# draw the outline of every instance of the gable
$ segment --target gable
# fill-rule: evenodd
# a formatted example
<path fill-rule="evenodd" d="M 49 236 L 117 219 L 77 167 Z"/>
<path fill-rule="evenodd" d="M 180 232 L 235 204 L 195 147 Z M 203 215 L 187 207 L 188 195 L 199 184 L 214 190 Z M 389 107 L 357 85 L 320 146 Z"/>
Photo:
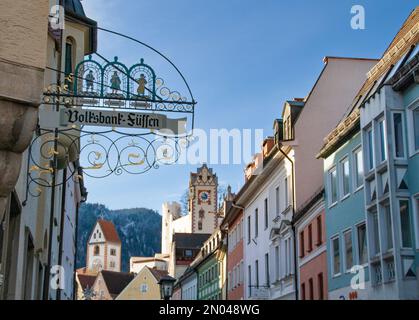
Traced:
<path fill-rule="evenodd" d="M 106 241 L 104 236 L 103 231 L 98 222 L 96 222 L 96 224 L 91 234 L 90 235 L 88 243 L 91 244 L 102 243 Z"/>

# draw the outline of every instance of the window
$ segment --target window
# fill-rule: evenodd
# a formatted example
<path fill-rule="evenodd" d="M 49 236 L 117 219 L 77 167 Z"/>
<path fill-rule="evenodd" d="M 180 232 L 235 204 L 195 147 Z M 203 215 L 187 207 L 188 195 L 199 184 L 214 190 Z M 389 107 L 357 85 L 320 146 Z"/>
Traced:
<path fill-rule="evenodd" d="M 110 261 L 110 268 L 115 268 L 115 266 L 116 266 L 114 261 Z"/>
<path fill-rule="evenodd" d="M 69 39 L 68 38 L 66 42 L 65 61 L 65 72 L 67 75 L 72 72 L 73 68 L 73 44 L 71 40 Z"/>
<path fill-rule="evenodd" d="M 371 214 L 372 230 L 373 250 L 374 255 L 376 255 L 380 253 L 380 247 L 379 234 L 379 230 L 378 213 L 375 211 L 374 210 Z"/>
<path fill-rule="evenodd" d="M 275 249 L 275 276 L 276 280 L 279 280 L 280 276 L 280 265 L 279 250 L 279 246 L 276 246 Z"/>
<path fill-rule="evenodd" d="M 340 254 L 339 237 L 332 239 L 333 260 L 332 268 L 333 274 L 333 275 L 337 275 L 340 274 Z"/>
<path fill-rule="evenodd" d="M 383 162 L 386 160 L 387 160 L 387 152 L 386 143 L 387 145 L 386 137 L 385 122 L 383 118 L 382 120 L 380 120 L 378 124 L 379 132 L 379 137 L 380 157 L 380 161 Z"/>
<path fill-rule="evenodd" d="M 202 230 L 203 226 L 202 228 L 202 221 L 198 221 L 198 230 Z"/>
<path fill-rule="evenodd" d="M 393 116 L 393 125 L 394 137 L 395 157 L 398 158 L 403 158 L 405 157 L 404 152 L 404 142 L 403 123 L 402 114 L 400 113 L 394 113 Z"/>
<path fill-rule="evenodd" d="M 73 72 L 74 58 L 74 47 L 73 42 L 71 39 L 67 39 L 65 47 L 65 76 L 67 76 Z M 71 88 L 71 87 L 70 83 L 66 80 L 66 84 Z"/>
<path fill-rule="evenodd" d="M 185 250 L 184 253 L 185 257 L 191 258 L 192 256 L 193 258 L 193 251 L 189 249 Z"/>
<path fill-rule="evenodd" d="M 415 108 L 417 109 L 413 110 L 413 118 L 414 136 L 414 140 L 415 150 L 418 151 L 419 149 L 419 108 Z"/>
<path fill-rule="evenodd" d="M 251 265 L 248 265 L 248 284 L 249 282 L 248 291 L 248 296 L 251 297 L 252 295 L 252 290 L 251 292 L 252 286 L 252 279 L 251 275 L 252 275 Z"/>
<path fill-rule="evenodd" d="M 357 227 L 358 247 L 358 262 L 361 266 L 367 263 L 367 248 L 366 231 L 366 227 L 365 223 L 363 224 L 362 224 Z"/>
<path fill-rule="evenodd" d="M 366 148 L 368 157 L 367 158 L 367 165 L 368 171 L 372 170 L 374 167 L 374 150 L 373 135 L 372 128 L 368 128 L 366 134 Z"/>
<path fill-rule="evenodd" d="M 330 203 L 331 205 L 337 202 L 337 196 L 338 198 L 337 189 L 337 175 L 336 168 L 332 168 L 329 172 L 329 185 Z"/>
<path fill-rule="evenodd" d="M 319 273 L 318 276 L 318 294 L 319 300 L 324 300 L 324 286 L 323 281 L 324 283 L 323 274 L 324 273 Z"/>
<path fill-rule="evenodd" d="M 289 189 L 288 182 L 288 177 L 285 177 L 284 182 L 284 197 L 285 209 L 288 208 L 289 204 L 289 195 L 288 190 L 289 192 L 288 187 Z"/>
<path fill-rule="evenodd" d="M 116 249 L 110 249 L 110 255 L 112 256 L 116 256 Z"/>
<path fill-rule="evenodd" d="M 308 250 L 310 253 L 313 249 L 313 240 L 312 229 L 312 225 L 311 223 L 308 227 Z"/>
<path fill-rule="evenodd" d="M 248 226 L 247 224 L 248 234 L 248 244 L 250 244 L 251 240 L 251 218 L 252 217 L 248 216 L 248 222 L 247 220 L 248 224 L 247 222 Z"/>
<path fill-rule="evenodd" d="M 141 293 L 146 293 L 148 290 L 148 285 L 146 284 L 141 284 L 140 291 L 141 289 Z"/>
<path fill-rule="evenodd" d="M 259 287 L 259 262 L 257 259 L 255 262 L 255 276 L 256 284 L 255 282 L 256 287 Z"/>
<path fill-rule="evenodd" d="M 341 161 L 341 170 L 342 184 L 341 188 L 342 192 L 342 197 L 344 197 L 350 193 L 350 182 L 349 177 L 350 173 L 349 164 L 349 160 L 350 159 L 346 158 L 345 159 Z"/>
<path fill-rule="evenodd" d="M 314 291 L 313 280 L 311 277 L 309 280 L 309 300 L 313 300 L 314 298 Z"/>
<path fill-rule="evenodd" d="M 275 192 L 275 198 L 276 212 L 277 217 L 280 213 L 280 204 L 279 191 L 279 187 L 276 187 Z"/>
<path fill-rule="evenodd" d="M 300 232 L 300 258 L 304 257 L 305 253 L 305 243 L 304 234 L 304 230 Z"/>
<path fill-rule="evenodd" d="M 322 216 L 318 216 L 316 219 L 317 225 L 317 244 L 319 247 L 322 243 Z"/>
<path fill-rule="evenodd" d="M 292 272 L 291 270 L 292 266 L 292 256 L 291 239 L 289 238 L 285 240 L 285 257 L 284 261 L 285 267 L 285 276 L 289 276 Z"/>
<path fill-rule="evenodd" d="M 355 172 L 354 177 L 355 187 L 356 189 L 362 186 L 363 184 L 364 172 L 363 167 L 362 150 L 363 149 L 359 148 L 358 149 L 354 151 L 354 166 Z"/>
<path fill-rule="evenodd" d="M 389 250 L 393 248 L 392 226 L 391 213 L 390 206 L 388 204 L 383 207 L 383 210 L 384 218 L 386 234 L 384 238 L 386 242 L 386 249 Z"/>
<path fill-rule="evenodd" d="M 258 228 L 259 230 L 258 225 L 258 210 L 256 207 L 255 212 L 255 226 L 254 237 L 257 238 L 258 236 Z"/>
<path fill-rule="evenodd" d="M 265 274 L 266 286 L 268 286 L 269 288 L 270 284 L 269 267 L 269 255 L 267 252 L 265 255 Z"/>
<path fill-rule="evenodd" d="M 350 271 L 353 265 L 353 255 L 352 236 L 352 232 L 351 230 L 344 233 L 345 256 L 345 265 L 346 271 Z"/>
<path fill-rule="evenodd" d="M 301 286 L 301 298 L 302 300 L 306 300 L 306 296 L 305 283 L 302 283 Z"/>
<path fill-rule="evenodd" d="M 268 201 L 267 197 L 264 201 L 264 207 L 265 223 L 265 231 L 268 227 L 268 219 L 269 215 L 268 210 Z"/>
<path fill-rule="evenodd" d="M 100 253 L 100 247 L 97 245 L 95 245 L 94 250 L 94 255 L 99 255 Z"/>
<path fill-rule="evenodd" d="M 412 241 L 411 226 L 410 222 L 409 205 L 409 201 L 407 200 L 401 200 L 400 202 L 399 200 L 400 210 L 401 234 L 402 238 L 402 247 L 407 248 L 411 248 L 412 246 Z"/>

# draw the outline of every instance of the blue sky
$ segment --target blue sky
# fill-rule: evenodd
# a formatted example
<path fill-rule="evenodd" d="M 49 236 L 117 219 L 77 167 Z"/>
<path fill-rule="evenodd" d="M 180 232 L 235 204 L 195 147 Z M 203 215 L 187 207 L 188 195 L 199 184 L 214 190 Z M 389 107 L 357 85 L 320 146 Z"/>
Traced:
<path fill-rule="evenodd" d="M 280 117 L 283 102 L 294 97 L 303 97 L 308 94 L 323 66 L 323 56 L 379 58 L 417 3 L 412 0 L 373 0 L 369 1 L 323 0 L 314 1 L 308 0 L 263 0 L 259 1 L 239 0 L 84 0 L 83 4 L 87 15 L 96 20 L 100 26 L 124 33 L 157 48 L 172 60 L 186 77 L 198 103 L 195 116 L 195 127 L 207 130 L 214 128 L 263 129 L 266 135 L 271 135 L 273 120 Z M 139 176 L 126 175 L 98 180 L 86 179 L 90 202 L 100 202 L 113 209 L 135 207 L 146 207 L 160 211 L 162 202 L 178 200 L 188 185 L 189 171 L 196 171 L 196 166 L 176 165 L 161 168 Z M 175 86 L 182 86 L 170 66 L 150 51 L 138 45 L 99 31 L 98 52 L 110 59 L 116 55 L 129 64 L 144 58 L 155 70 Z M 235 192 L 243 183 L 243 165 L 212 165 L 222 185 L 230 184 Z M 350 9 L 354 5 L 364 5 L 366 16 L 366 30 L 353 30 L 350 25 L 351 17 Z"/>

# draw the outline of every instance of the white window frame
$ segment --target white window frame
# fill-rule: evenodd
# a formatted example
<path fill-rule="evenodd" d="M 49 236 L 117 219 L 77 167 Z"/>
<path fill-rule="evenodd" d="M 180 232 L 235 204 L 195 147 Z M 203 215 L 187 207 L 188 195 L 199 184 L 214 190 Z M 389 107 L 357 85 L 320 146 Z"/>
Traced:
<path fill-rule="evenodd" d="M 336 234 L 330 238 L 331 252 L 331 271 L 332 278 L 335 278 L 341 276 L 342 270 L 341 248 L 340 238 L 341 238 L 339 234 Z M 334 266 L 334 254 L 335 256 L 334 247 L 334 241 L 337 240 L 339 244 L 339 267 L 340 267 L 337 273 L 335 273 Z"/>
<path fill-rule="evenodd" d="M 372 123 L 365 129 L 364 141 L 365 140 L 363 153 L 364 165 L 364 175 L 373 172 L 376 166 L 376 154 L 374 146 L 374 129 Z M 370 145 L 370 140 L 368 139 L 369 133 L 370 131 L 371 133 L 371 141 L 373 145 Z M 372 165 L 371 169 L 369 165 L 371 161 Z M 370 159 L 370 154 L 372 155 L 372 159 Z"/>
<path fill-rule="evenodd" d="M 342 236 L 343 246 L 343 253 L 344 251 L 343 260 L 344 263 L 343 268 L 345 272 L 346 273 L 350 273 L 351 268 L 355 265 L 354 252 L 354 243 L 353 232 L 352 228 L 348 228 L 350 229 L 346 229 L 342 232 L 343 238 Z M 347 267 L 347 251 L 345 235 L 349 233 L 350 234 L 352 246 L 352 267 L 351 265 L 349 269 Z"/>
<path fill-rule="evenodd" d="M 413 118 L 413 113 L 415 110 L 419 110 L 419 98 L 418 98 L 406 108 L 407 116 L 407 121 L 408 143 L 407 141 L 409 148 L 409 157 L 412 157 L 418 154 L 419 154 L 419 147 L 417 150 L 415 147 L 415 134 L 414 136 L 415 128 Z"/>
<path fill-rule="evenodd" d="M 351 194 L 351 180 L 350 182 L 351 176 L 351 166 L 350 159 L 348 155 L 344 155 L 339 162 L 339 170 L 337 176 L 338 176 L 337 180 L 339 181 L 338 194 L 338 199 L 340 194 L 340 200 L 342 201 L 349 197 Z M 349 181 L 348 182 L 348 189 L 349 187 L 348 193 L 344 194 L 344 162 L 347 161 L 348 163 L 348 168 L 349 172 L 348 173 L 348 177 Z M 340 180 L 339 178 L 340 175 Z"/>
<path fill-rule="evenodd" d="M 354 234 L 355 232 L 355 239 L 356 239 L 355 243 L 356 249 L 355 247 L 356 253 L 356 262 L 359 266 L 361 261 L 360 262 L 359 239 L 359 228 L 362 226 L 364 226 L 365 231 L 366 249 L 366 256 L 367 258 L 365 263 L 360 266 L 366 267 L 367 265 L 368 267 L 369 255 L 369 251 L 368 240 L 369 242 L 368 235 L 368 227 L 366 222 L 365 220 L 361 222 L 360 222 L 355 225 Z"/>
<path fill-rule="evenodd" d="M 338 203 L 339 197 L 339 187 L 338 180 L 339 182 L 338 175 L 338 169 L 336 165 L 334 165 L 329 169 L 327 173 L 328 177 L 327 182 L 328 180 L 329 199 L 329 207 L 333 207 L 334 206 Z M 332 176 L 331 172 L 334 171 L 336 172 L 336 201 L 333 202 L 332 189 Z"/>
<path fill-rule="evenodd" d="M 359 145 L 353 149 L 352 152 L 352 183 L 353 181 L 352 186 L 355 193 L 364 187 L 364 173 L 365 175 L 364 166 L 364 160 L 363 162 L 364 156 L 364 151 L 362 147 L 362 145 Z M 357 158 L 358 153 L 361 153 L 361 161 L 360 165 L 361 165 L 363 169 L 362 180 L 360 185 L 359 186 L 357 185 L 358 169 L 359 164 Z"/>
<path fill-rule="evenodd" d="M 278 185 L 275 189 L 275 196 L 276 216 L 279 216 L 281 211 L 280 206 L 280 188 Z"/>
<path fill-rule="evenodd" d="M 378 147 L 379 158 L 377 162 L 379 166 L 380 165 L 384 163 L 388 160 L 388 149 L 387 151 L 388 139 L 387 141 L 388 131 L 386 121 L 383 115 L 377 119 L 376 123 L 377 131 L 376 129 L 377 135 L 375 138 L 376 144 Z M 384 140 L 383 142 L 384 144 L 384 154 L 385 158 L 386 159 L 382 160 L 382 154 L 383 150 L 382 149 L 381 141 L 382 137 Z M 382 136 L 381 133 L 380 126 L 381 122 L 383 125 L 383 130 L 384 135 Z"/>
<path fill-rule="evenodd" d="M 392 135 L 393 139 L 392 143 L 393 147 L 394 160 L 395 159 L 399 160 L 403 160 L 407 159 L 407 144 L 408 142 L 406 138 L 406 130 L 405 115 L 403 111 L 392 111 L 391 114 Z M 403 152 L 404 156 L 402 157 L 397 157 L 396 150 L 396 137 L 394 127 L 394 115 L 396 114 L 400 114 L 401 116 L 402 122 L 402 126 Z"/>
<path fill-rule="evenodd" d="M 414 227 L 415 239 L 414 239 L 416 246 L 416 248 L 419 248 L 419 193 L 415 193 L 411 198 L 412 207 L 413 219 Z M 393 246 L 394 244 L 394 238 L 393 240 Z"/>
<path fill-rule="evenodd" d="M 397 215 L 399 223 L 400 242 L 400 246 L 402 249 L 411 250 L 413 249 L 413 247 L 415 239 L 414 238 L 414 234 L 412 234 L 412 225 L 410 225 L 411 247 L 404 247 L 403 244 L 403 235 L 401 218 L 400 211 L 400 202 L 402 201 L 406 201 L 408 202 L 409 210 L 408 212 L 409 216 L 409 221 L 411 222 L 412 220 L 410 216 L 412 203 L 408 197 L 399 197 L 401 198 L 397 198 Z M 393 241 L 393 248 L 394 246 L 394 239 Z"/>

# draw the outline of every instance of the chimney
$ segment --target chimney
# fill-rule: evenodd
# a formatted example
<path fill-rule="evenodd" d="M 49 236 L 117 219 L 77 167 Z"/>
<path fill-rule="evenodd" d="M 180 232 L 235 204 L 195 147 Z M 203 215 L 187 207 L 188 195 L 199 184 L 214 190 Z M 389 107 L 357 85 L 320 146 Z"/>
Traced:
<path fill-rule="evenodd" d="M 268 137 L 263 141 L 262 148 L 263 159 L 265 159 L 267 157 L 274 146 L 274 144 L 275 142 L 273 137 Z"/>

